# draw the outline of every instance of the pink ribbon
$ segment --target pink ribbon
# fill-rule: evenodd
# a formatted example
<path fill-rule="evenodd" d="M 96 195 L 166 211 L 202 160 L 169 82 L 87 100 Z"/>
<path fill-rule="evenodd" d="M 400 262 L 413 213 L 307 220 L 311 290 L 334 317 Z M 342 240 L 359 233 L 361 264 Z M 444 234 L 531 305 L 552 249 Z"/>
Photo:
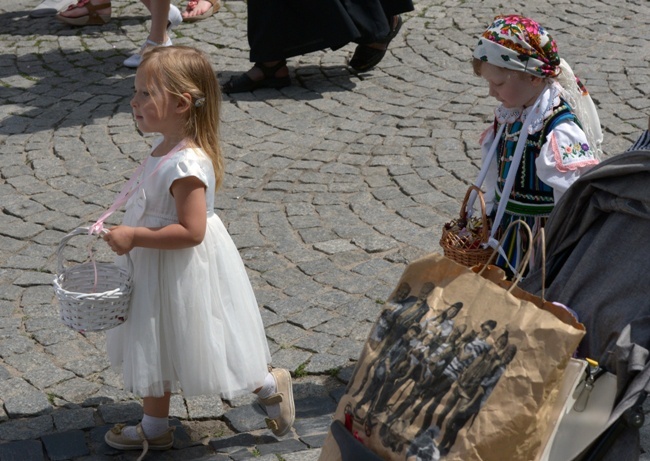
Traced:
<path fill-rule="evenodd" d="M 99 234 L 105 230 L 103 225 L 106 219 L 127 202 L 136 190 L 138 190 L 140 185 L 144 184 L 147 179 L 155 174 L 165 161 L 166 161 L 185 146 L 186 141 L 182 140 L 162 158 L 154 170 L 140 183 L 135 186 L 138 179 L 142 173 L 148 159 L 141 163 L 129 180 L 123 187 L 111 206 L 100 217 L 94 224 L 89 227 L 88 235 Z"/>
<path fill-rule="evenodd" d="M 184 139 L 162 158 L 154 170 L 136 186 L 135 184 L 142 173 L 148 159 L 141 163 L 129 180 L 123 187 L 111 206 L 100 217 L 94 224 L 89 227 L 88 235 L 96 234 L 98 235 L 104 232 L 108 232 L 103 225 L 106 219 L 127 202 L 133 194 L 147 179 L 155 174 L 165 161 L 184 147 L 186 143 Z M 94 272 L 94 284 L 93 291 L 96 291 L 98 276 L 92 245 L 89 245 L 88 250 L 93 264 Z"/>

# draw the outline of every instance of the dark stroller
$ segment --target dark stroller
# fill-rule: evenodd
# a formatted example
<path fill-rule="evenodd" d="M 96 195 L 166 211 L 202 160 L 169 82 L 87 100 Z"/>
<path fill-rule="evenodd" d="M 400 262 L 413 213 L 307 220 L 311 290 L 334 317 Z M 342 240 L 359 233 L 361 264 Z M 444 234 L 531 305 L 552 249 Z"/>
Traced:
<path fill-rule="evenodd" d="M 615 407 L 608 422 L 609 428 L 580 460 L 638 460 L 640 454 L 639 429 L 644 423 L 642 405 L 650 386 L 650 368 L 647 361 L 650 348 L 650 299 L 647 286 L 650 269 L 650 246 L 644 241 L 650 230 L 650 150 L 627 152 L 604 161 L 573 184 L 556 206 L 546 226 L 547 255 L 545 298 L 563 303 L 576 311 L 587 332 L 579 350 L 579 356 L 593 358 L 617 377 L 617 395 Z M 538 268 L 530 273 L 520 286 L 531 293 L 541 293 L 542 271 Z"/>

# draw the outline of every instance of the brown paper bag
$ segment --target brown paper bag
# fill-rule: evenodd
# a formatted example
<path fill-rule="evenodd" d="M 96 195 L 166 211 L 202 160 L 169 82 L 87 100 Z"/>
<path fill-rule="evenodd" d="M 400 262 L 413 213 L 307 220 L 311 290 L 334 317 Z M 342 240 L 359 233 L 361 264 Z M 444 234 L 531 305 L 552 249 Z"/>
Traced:
<path fill-rule="evenodd" d="M 364 446 L 384 460 L 445 460 L 471 461 L 534 460 L 552 433 L 552 408 L 559 391 L 563 371 L 584 334 L 584 327 L 567 311 L 519 289 L 503 279 L 503 271 L 490 266 L 480 274 L 439 255 L 434 254 L 415 261 L 408 266 L 369 335 L 345 394 L 338 404 L 335 419 L 341 422 L 360 446 Z M 321 453 L 320 461 L 361 461 L 353 455 L 345 456 L 330 431 Z"/>

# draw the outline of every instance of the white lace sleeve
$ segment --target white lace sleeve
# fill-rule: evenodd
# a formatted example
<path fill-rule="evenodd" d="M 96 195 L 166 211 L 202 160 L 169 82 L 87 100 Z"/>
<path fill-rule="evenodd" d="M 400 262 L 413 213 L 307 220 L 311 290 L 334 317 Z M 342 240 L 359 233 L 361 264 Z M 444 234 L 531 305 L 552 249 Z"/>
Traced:
<path fill-rule="evenodd" d="M 559 125 L 552 130 L 547 137 L 547 141 L 542 147 L 536 161 L 537 175 L 539 179 L 553 188 L 556 203 L 566 190 L 584 173 L 599 163 L 594 152 L 588 144 L 585 134 L 575 122 L 566 122 Z"/>

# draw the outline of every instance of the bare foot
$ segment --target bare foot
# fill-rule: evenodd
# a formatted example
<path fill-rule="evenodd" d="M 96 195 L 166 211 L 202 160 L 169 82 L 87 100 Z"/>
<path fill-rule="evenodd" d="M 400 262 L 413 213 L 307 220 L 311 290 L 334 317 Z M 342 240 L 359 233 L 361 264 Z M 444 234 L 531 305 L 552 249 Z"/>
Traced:
<path fill-rule="evenodd" d="M 213 5 L 210 1 L 206 0 L 190 0 L 187 4 L 186 9 L 182 13 L 183 18 L 188 18 L 201 15 L 208 11 Z"/>
<path fill-rule="evenodd" d="M 58 14 L 61 16 L 68 18 L 79 18 L 90 14 L 88 7 L 85 5 L 90 4 L 94 6 L 104 6 L 106 7 L 96 10 L 97 14 L 111 16 L 111 5 L 109 0 L 79 0 L 79 2 L 74 5 L 72 5 L 66 10 Z"/>

